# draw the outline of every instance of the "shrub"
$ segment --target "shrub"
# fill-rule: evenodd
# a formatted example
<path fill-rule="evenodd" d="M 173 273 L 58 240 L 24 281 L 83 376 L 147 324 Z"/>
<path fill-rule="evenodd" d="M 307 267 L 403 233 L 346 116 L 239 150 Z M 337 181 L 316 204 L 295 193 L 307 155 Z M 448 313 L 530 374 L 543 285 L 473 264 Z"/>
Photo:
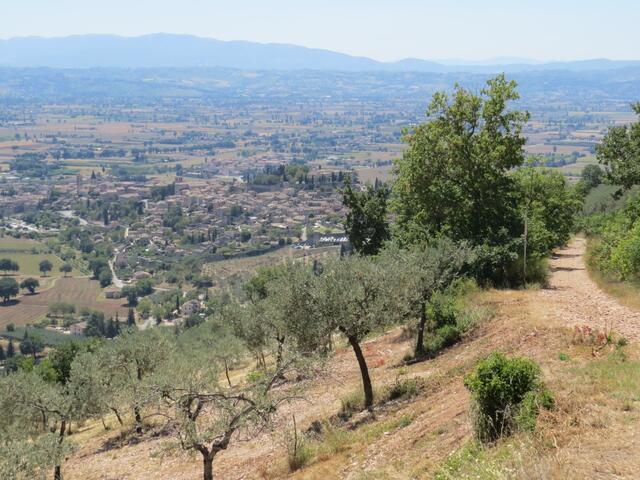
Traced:
<path fill-rule="evenodd" d="M 425 348 L 428 357 L 432 357 L 438 354 L 440 351 L 453 345 L 460 341 L 462 333 L 457 325 L 444 325 L 436 330 L 425 342 Z"/>
<path fill-rule="evenodd" d="M 474 418 L 474 427 L 476 438 L 482 442 L 491 442 L 504 435 L 511 433 L 518 425 L 519 420 L 526 429 L 535 424 L 535 420 L 540 406 L 552 406 L 552 397 L 545 389 L 540 379 L 540 369 L 537 364 L 530 360 L 523 358 L 507 358 L 502 354 L 495 352 L 477 364 L 475 370 L 465 378 L 465 385 L 472 393 L 474 404 L 472 413 Z"/>
<path fill-rule="evenodd" d="M 436 292 L 433 296 L 427 308 L 427 314 L 434 330 L 446 325 L 455 325 L 459 314 L 459 310 L 456 305 L 455 298 L 450 294 L 443 292 Z"/>

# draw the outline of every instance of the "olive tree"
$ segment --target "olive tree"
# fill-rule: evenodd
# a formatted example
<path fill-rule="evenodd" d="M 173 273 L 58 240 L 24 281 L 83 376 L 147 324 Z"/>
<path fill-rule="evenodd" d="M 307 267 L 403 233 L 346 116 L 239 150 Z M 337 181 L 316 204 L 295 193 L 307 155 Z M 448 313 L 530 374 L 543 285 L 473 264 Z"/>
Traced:
<path fill-rule="evenodd" d="M 276 269 L 265 270 L 252 280 L 245 289 L 250 300 L 246 305 L 236 307 L 235 314 L 231 320 L 236 323 L 236 334 L 245 341 L 248 348 L 258 356 L 261 366 L 265 367 L 265 353 L 272 355 L 277 370 L 289 353 L 302 351 L 312 353 L 324 348 L 328 344 L 329 332 L 317 319 L 318 311 L 318 299 L 316 293 L 316 286 L 318 279 L 308 266 L 301 264 L 287 264 Z"/>
<path fill-rule="evenodd" d="M 3 303 L 9 302 L 10 298 L 18 295 L 19 291 L 19 285 L 17 281 L 13 278 L 0 278 L 0 298 L 2 298 Z"/>
<path fill-rule="evenodd" d="M 78 402 L 79 408 L 84 418 L 100 418 L 109 413 L 113 413 L 121 426 L 124 424 L 121 414 L 121 407 L 128 403 L 127 389 L 128 377 L 118 368 L 112 368 L 120 363 L 115 350 L 102 346 L 91 352 L 83 352 L 77 355 L 72 364 L 68 384 L 70 390 Z"/>
<path fill-rule="evenodd" d="M 220 330 L 221 326 L 209 321 L 185 332 L 178 340 L 177 348 L 171 353 L 170 360 L 151 376 L 149 383 L 157 398 L 159 414 L 165 417 L 170 431 L 174 434 L 182 450 L 198 452 L 201 456 L 203 468 L 203 480 L 214 479 L 213 464 L 217 455 L 228 448 L 233 438 L 243 431 L 254 433 L 267 425 L 280 404 L 293 398 L 294 394 L 289 390 L 285 393 L 278 391 L 276 382 L 295 366 L 293 358 L 283 362 L 278 369 L 268 368 L 250 380 L 234 383 L 221 381 L 225 361 L 235 358 L 237 352 L 230 351 L 225 355 L 220 343 L 228 333 Z"/>
<path fill-rule="evenodd" d="M 2 414 L 0 421 L 0 432 L 5 439 L 16 448 L 24 447 L 29 450 L 26 457 L 17 463 L 0 448 L 0 464 L 7 462 L 17 473 L 27 476 L 28 472 L 53 467 L 55 480 L 62 480 L 61 465 L 65 455 L 69 450 L 69 445 L 65 442 L 68 423 L 75 418 L 77 410 L 76 403 L 65 387 L 58 383 L 45 381 L 36 371 L 22 371 L 0 378 L 0 410 Z M 7 442 L 2 442 L 5 449 Z"/>
<path fill-rule="evenodd" d="M 30 277 L 25 279 L 21 282 L 19 286 L 20 288 L 28 290 L 30 294 L 34 295 L 36 290 L 40 285 L 40 284 L 38 280 L 34 278 Z"/>
<path fill-rule="evenodd" d="M 372 408 L 374 399 L 372 384 L 367 363 L 361 345 L 364 339 L 372 332 L 393 322 L 396 318 L 396 312 L 392 304 L 392 297 L 389 293 L 388 270 L 375 260 L 367 257 L 352 256 L 341 260 L 332 261 L 326 265 L 318 285 L 318 299 L 320 319 L 330 330 L 337 331 L 346 337 L 355 354 L 361 374 L 364 393 L 364 408 Z"/>
<path fill-rule="evenodd" d="M 99 416 L 109 410 L 115 414 L 119 422 L 123 423 L 118 409 L 123 405 L 128 405 L 133 413 L 136 433 L 141 434 L 143 430 L 143 410 L 152 400 L 147 383 L 149 377 L 165 363 L 171 354 L 172 345 L 167 332 L 156 328 L 143 331 L 127 330 L 115 338 L 103 343 L 92 353 L 79 355 L 72 366 L 71 381 L 70 387 L 76 390 L 76 394 L 82 401 L 82 409 L 89 416 Z"/>
<path fill-rule="evenodd" d="M 52 262 L 46 259 L 39 262 L 39 271 L 45 276 L 52 270 L 53 266 Z"/>
<path fill-rule="evenodd" d="M 380 259 L 386 270 L 390 286 L 390 294 L 395 305 L 396 314 L 406 321 L 417 319 L 416 340 L 414 356 L 418 360 L 424 357 L 424 335 L 427 322 L 427 305 L 434 293 L 445 289 L 457 278 L 463 274 L 465 268 L 473 260 L 474 256 L 472 249 L 465 242 L 457 243 L 443 237 L 433 241 L 429 244 L 417 245 L 407 249 L 400 249 L 394 245 L 390 246 L 381 254 Z"/>

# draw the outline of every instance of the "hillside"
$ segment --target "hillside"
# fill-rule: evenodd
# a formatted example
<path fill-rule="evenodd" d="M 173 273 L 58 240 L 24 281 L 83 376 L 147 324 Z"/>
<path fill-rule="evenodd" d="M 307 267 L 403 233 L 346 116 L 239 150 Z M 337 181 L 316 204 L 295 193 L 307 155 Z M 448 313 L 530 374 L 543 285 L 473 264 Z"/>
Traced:
<path fill-rule="evenodd" d="M 434 359 L 399 369 L 398 364 L 411 345 L 398 328 L 366 343 L 364 351 L 372 366 L 374 385 L 391 385 L 398 377 L 417 378 L 423 386 L 418 396 L 376 407 L 373 415 L 359 415 L 321 435 L 308 466 L 289 477 L 281 438 L 266 431 L 252 438 L 240 438 L 218 458 L 215 471 L 218 478 L 232 479 L 267 478 L 328 479 L 485 478 L 632 478 L 640 468 L 640 445 L 637 434 L 640 358 L 636 342 L 640 338 L 636 312 L 623 307 L 597 289 L 583 268 L 584 240 L 577 239 L 552 257 L 549 287 L 541 289 L 517 290 L 492 290 L 478 293 L 475 302 L 479 308 L 494 312 L 461 343 Z M 519 434 L 485 450 L 480 450 L 470 444 L 469 398 L 461 380 L 476 362 L 494 350 L 532 358 L 541 364 L 547 384 L 556 397 L 556 409 L 541 415 L 535 435 Z M 121 435 L 118 429 L 105 433 L 98 421 L 78 428 L 70 438 L 81 446 L 66 464 L 66 479 L 144 479 L 151 478 L 192 479 L 200 477 L 200 459 L 163 452 L 166 438 L 159 429 L 146 434 L 142 441 Z M 316 420 L 326 420 L 340 410 L 340 399 L 359 388 L 359 375 L 350 350 L 341 348 L 328 366 L 328 374 L 310 384 L 306 397 L 283 410 L 277 422 L 289 424 L 294 413 L 300 429 L 305 430 Z M 631 341 L 627 347 L 598 349 L 584 343 L 574 329 L 575 325 L 611 330 Z"/>

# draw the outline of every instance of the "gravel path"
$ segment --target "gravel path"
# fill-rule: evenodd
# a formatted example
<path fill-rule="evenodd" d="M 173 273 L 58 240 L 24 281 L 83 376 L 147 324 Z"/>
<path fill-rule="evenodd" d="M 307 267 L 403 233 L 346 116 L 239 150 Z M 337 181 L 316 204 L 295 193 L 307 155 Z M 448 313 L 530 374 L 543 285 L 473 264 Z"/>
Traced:
<path fill-rule="evenodd" d="M 584 261 L 586 242 L 584 238 L 575 238 L 568 246 L 558 251 L 552 258 L 550 262 L 551 275 L 548 287 L 539 292 L 541 305 L 545 308 L 547 315 L 552 315 L 567 325 L 588 325 L 594 329 L 603 330 L 613 329 L 613 331 L 630 339 L 640 340 L 640 312 L 622 305 L 615 299 L 601 290 L 588 275 Z"/>

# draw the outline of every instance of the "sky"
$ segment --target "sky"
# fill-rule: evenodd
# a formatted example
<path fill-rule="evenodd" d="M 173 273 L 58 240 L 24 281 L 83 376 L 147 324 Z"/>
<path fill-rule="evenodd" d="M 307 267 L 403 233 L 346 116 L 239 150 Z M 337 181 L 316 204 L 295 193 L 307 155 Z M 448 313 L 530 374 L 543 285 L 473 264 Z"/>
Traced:
<path fill-rule="evenodd" d="M 640 60 L 640 0 L 307 0 L 0 0 L 0 38 L 23 36 L 65 36 L 75 34 L 104 33 L 133 36 L 159 32 L 189 34 L 226 40 L 286 43 L 326 49 L 388 61 L 405 58 L 482 60 L 509 57 L 543 60 L 574 60 L 592 58 Z"/>

